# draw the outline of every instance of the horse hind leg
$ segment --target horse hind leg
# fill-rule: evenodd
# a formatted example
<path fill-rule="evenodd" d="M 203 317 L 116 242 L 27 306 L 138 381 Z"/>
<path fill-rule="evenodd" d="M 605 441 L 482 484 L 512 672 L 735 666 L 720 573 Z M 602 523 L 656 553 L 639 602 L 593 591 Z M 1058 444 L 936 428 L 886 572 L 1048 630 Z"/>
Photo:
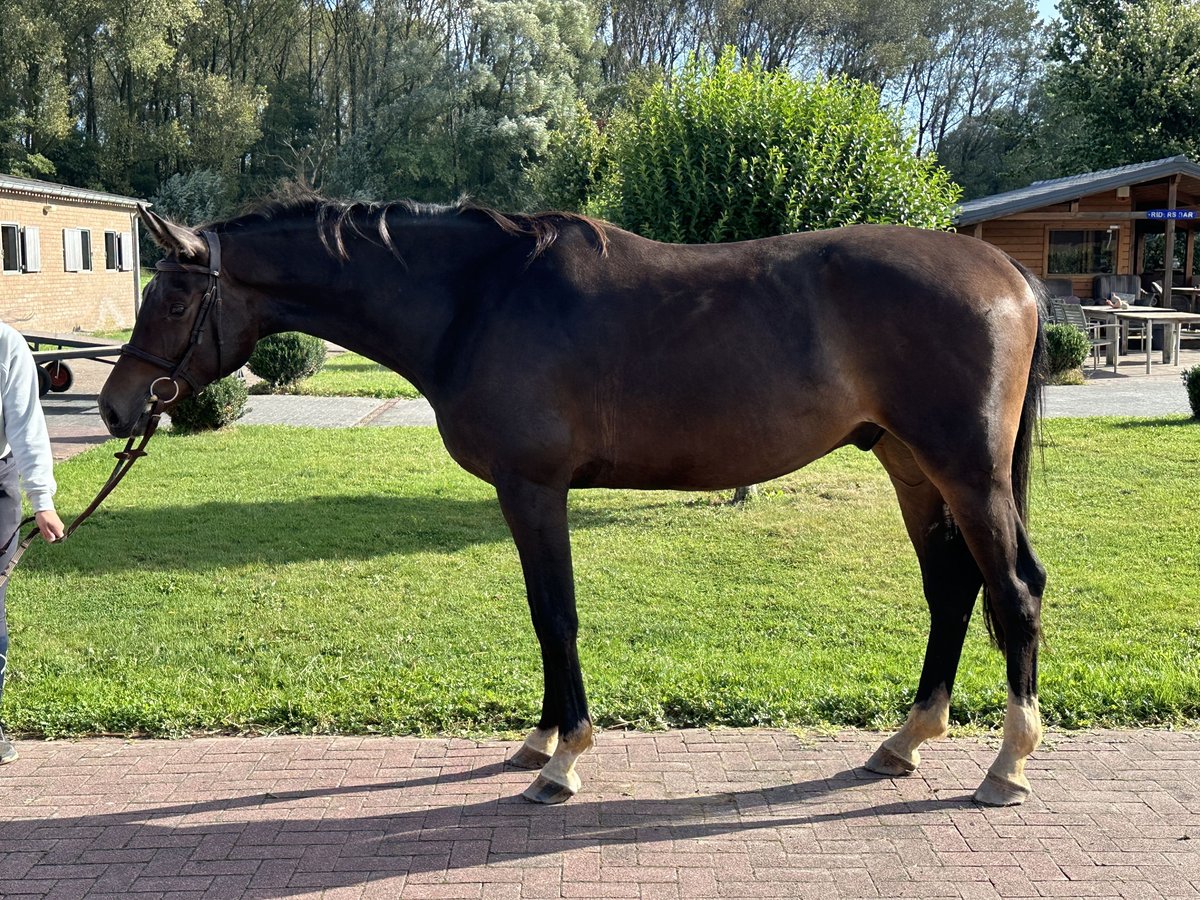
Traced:
<path fill-rule="evenodd" d="M 874 448 L 895 488 L 906 527 L 920 563 L 923 587 L 930 614 L 930 632 L 915 701 L 901 730 L 883 742 L 866 764 L 867 770 L 890 776 L 910 775 L 920 765 L 920 744 L 945 735 L 948 731 L 950 698 L 969 621 L 983 578 L 940 493 L 917 464 L 908 447 L 888 433 Z"/>
<path fill-rule="evenodd" d="M 983 575 L 985 587 L 985 610 L 996 644 L 1005 653 L 1008 693 L 1002 747 L 974 798 L 984 805 L 1005 806 L 1023 803 L 1032 793 L 1024 771 L 1025 761 L 1040 744 L 1041 726 L 1037 692 L 1037 669 L 1041 603 L 1047 576 L 1034 552 L 1017 508 L 1009 478 L 998 475 L 1008 468 L 989 467 L 963 472 L 961 458 L 957 468 L 931 476 L 939 483 L 957 523 Z"/>

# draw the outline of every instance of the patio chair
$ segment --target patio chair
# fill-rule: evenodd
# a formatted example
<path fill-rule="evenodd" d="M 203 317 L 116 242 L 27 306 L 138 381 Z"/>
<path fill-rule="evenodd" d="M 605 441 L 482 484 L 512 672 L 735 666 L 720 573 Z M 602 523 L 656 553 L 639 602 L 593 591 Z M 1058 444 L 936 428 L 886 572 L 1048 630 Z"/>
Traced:
<path fill-rule="evenodd" d="M 1106 357 L 1111 357 L 1113 372 L 1117 372 L 1117 357 L 1119 326 L 1113 323 L 1089 322 L 1083 312 L 1080 300 L 1076 297 L 1052 297 L 1050 301 L 1052 321 L 1056 323 L 1075 327 L 1087 336 L 1091 346 L 1093 365 L 1093 370 L 1098 369 L 1100 349 L 1104 348 Z"/>
<path fill-rule="evenodd" d="M 1072 279 L 1066 278 L 1049 278 L 1042 280 L 1047 292 L 1048 296 L 1052 298 L 1059 298 L 1073 295 L 1074 291 Z"/>

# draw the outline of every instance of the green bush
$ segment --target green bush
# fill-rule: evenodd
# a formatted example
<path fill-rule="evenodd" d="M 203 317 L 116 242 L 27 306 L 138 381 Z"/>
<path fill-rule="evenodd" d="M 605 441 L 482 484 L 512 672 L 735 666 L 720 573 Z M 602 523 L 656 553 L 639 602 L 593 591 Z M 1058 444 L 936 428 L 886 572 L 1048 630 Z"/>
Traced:
<path fill-rule="evenodd" d="M 876 89 L 850 79 L 803 81 L 781 69 L 766 71 L 759 62 L 743 62 L 729 49 L 715 63 L 693 58 L 668 84 L 654 85 L 631 112 L 618 113 L 606 128 L 608 163 L 586 171 L 600 172 L 603 181 L 587 209 L 649 238 L 678 242 L 722 242 L 858 223 L 895 223 L 931 228 L 946 228 L 961 191 L 931 156 L 917 157 L 913 138 L 894 114 L 883 109 Z"/>
<path fill-rule="evenodd" d="M 1091 350 L 1091 344 L 1086 334 L 1074 326 L 1059 324 L 1050 324 L 1045 326 L 1047 365 L 1051 378 L 1081 367 Z"/>
<path fill-rule="evenodd" d="M 1181 374 L 1186 390 L 1193 418 L 1200 419 L 1200 364 L 1184 370 Z"/>
<path fill-rule="evenodd" d="M 221 428 L 235 421 L 245 413 L 248 393 L 243 380 L 234 376 L 228 376 L 211 384 L 198 395 L 187 396 L 170 411 L 172 430 L 181 433 L 194 433 Z"/>
<path fill-rule="evenodd" d="M 318 372 L 325 365 L 326 349 L 324 341 L 316 337 L 298 332 L 285 332 L 266 337 L 259 341 L 246 364 L 253 373 L 266 381 L 274 389 L 291 385 Z"/>

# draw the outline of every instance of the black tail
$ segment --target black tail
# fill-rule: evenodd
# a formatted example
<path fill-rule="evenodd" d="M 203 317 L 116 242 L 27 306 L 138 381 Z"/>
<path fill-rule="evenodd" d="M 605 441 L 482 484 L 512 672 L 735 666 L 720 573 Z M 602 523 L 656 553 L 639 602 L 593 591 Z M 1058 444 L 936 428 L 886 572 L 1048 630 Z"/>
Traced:
<path fill-rule="evenodd" d="M 1042 414 L 1044 398 L 1046 348 L 1044 331 L 1047 291 L 1042 282 L 1025 267 L 1010 257 L 1010 261 L 1021 272 L 1037 301 L 1038 315 L 1038 328 L 1031 359 L 1026 389 L 1012 461 L 1011 481 L 1015 502 L 1022 526 L 1028 523 L 1029 492 L 1035 443 L 1039 444 L 1039 420 Z M 1005 646 L 1003 625 L 988 601 L 988 593 L 985 586 L 983 593 L 983 612 L 988 632 L 994 644 L 1003 651 Z"/>

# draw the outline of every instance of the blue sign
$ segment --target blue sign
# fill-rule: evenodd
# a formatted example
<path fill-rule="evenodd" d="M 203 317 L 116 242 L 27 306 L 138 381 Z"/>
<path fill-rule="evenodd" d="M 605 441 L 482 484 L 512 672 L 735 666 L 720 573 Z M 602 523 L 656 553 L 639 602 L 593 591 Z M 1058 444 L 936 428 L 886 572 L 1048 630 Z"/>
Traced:
<path fill-rule="evenodd" d="M 1171 209 L 1157 209 L 1147 211 L 1147 218 L 1153 220 L 1193 220 L 1197 218 L 1197 210 Z"/>

